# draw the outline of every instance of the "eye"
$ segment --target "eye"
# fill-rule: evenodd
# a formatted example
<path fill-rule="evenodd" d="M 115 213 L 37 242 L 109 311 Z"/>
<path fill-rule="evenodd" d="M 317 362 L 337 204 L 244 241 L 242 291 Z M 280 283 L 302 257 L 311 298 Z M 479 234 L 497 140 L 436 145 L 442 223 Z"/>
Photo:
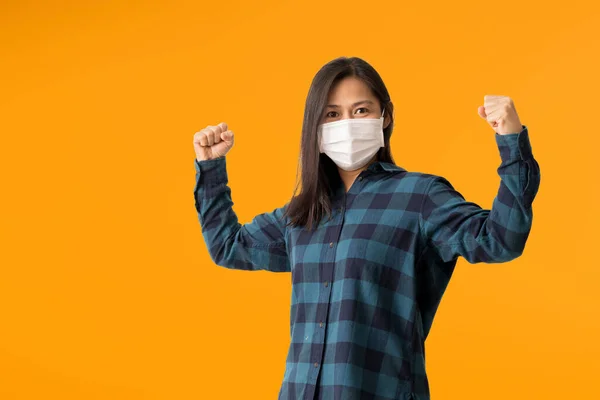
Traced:
<path fill-rule="evenodd" d="M 360 109 L 365 110 L 368 112 L 368 109 L 364 107 L 362 107 L 356 110 L 362 110 Z"/>
<path fill-rule="evenodd" d="M 334 111 L 330 111 L 332 112 L 327 113 L 326 117 L 331 118 L 335 117 L 329 114 L 333 113 L 337 113 Z"/>

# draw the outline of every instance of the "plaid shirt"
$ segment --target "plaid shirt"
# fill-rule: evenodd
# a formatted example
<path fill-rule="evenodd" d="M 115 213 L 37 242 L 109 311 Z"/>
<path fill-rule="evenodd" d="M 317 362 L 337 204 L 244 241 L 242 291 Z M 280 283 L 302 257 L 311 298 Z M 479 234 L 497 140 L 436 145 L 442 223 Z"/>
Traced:
<path fill-rule="evenodd" d="M 532 153 L 527 127 L 523 124 L 521 133 L 495 136 L 501 160 L 497 172 L 502 180 L 490 211 L 468 201 L 442 176 L 410 171 L 389 163 L 376 162 L 360 173 L 348 192 L 341 184 L 332 200 L 335 212 L 312 232 L 299 228 L 287 227 L 281 213 L 287 205 L 258 215 L 250 223 L 240 224 L 232 208 L 231 190 L 228 186 L 225 157 L 196 162 L 195 204 L 204 239 L 211 257 L 217 265 L 231 269 L 291 272 L 292 288 L 290 320 L 291 339 L 283 381 L 277 398 L 286 400 L 339 399 L 430 399 L 430 394 L 425 366 L 424 343 L 459 256 L 471 263 L 498 263 L 513 260 L 522 254 L 532 223 L 532 203 L 540 182 L 540 168 Z"/>

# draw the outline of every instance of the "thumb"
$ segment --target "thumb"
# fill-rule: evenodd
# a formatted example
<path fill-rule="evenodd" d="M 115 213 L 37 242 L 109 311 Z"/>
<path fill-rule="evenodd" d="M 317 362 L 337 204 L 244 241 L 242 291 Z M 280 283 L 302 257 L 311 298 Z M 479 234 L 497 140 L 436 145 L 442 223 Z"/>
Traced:
<path fill-rule="evenodd" d="M 479 116 L 485 119 L 487 118 L 487 113 L 486 115 L 484 106 L 479 106 L 478 108 L 478 112 Z"/>
<path fill-rule="evenodd" d="M 231 130 L 227 130 L 227 131 L 222 132 L 220 136 L 223 141 L 228 145 L 231 145 L 233 142 L 233 133 Z"/>

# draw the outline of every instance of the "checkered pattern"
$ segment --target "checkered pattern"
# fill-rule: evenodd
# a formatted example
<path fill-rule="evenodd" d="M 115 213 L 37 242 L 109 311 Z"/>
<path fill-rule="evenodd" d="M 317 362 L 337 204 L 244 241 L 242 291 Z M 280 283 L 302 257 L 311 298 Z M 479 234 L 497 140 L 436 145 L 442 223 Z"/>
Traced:
<path fill-rule="evenodd" d="M 348 192 L 340 185 L 331 200 L 335 210 L 330 219 L 326 217 L 316 231 L 287 227 L 282 215 L 285 206 L 257 216 L 248 224 L 240 224 L 233 210 L 224 157 L 196 163 L 195 204 L 204 239 L 211 257 L 217 265 L 233 269 L 291 272 L 292 286 L 290 333 L 291 339 L 279 400 L 348 399 L 430 399 L 430 394 L 425 366 L 425 341 L 442 297 L 460 255 L 470 263 L 498 263 L 512 260 L 522 254 L 532 223 L 532 203 L 540 183 L 539 165 L 532 155 L 527 128 L 524 124 L 520 133 L 495 136 L 501 159 L 499 168 L 500 186 L 490 211 L 468 201 L 442 176 L 409 171 L 393 164 L 377 162 L 361 173 Z"/>

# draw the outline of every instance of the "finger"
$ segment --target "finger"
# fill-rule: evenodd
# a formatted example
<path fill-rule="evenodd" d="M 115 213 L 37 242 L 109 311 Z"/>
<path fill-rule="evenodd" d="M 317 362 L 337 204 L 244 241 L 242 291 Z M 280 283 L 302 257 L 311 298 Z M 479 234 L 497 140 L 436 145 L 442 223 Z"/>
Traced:
<path fill-rule="evenodd" d="M 205 134 L 204 130 L 200 132 L 199 138 L 198 142 L 199 140 L 200 145 L 204 147 L 208 145 L 207 139 Z"/>
<path fill-rule="evenodd" d="M 484 106 L 487 107 L 494 108 L 498 106 L 498 100 L 494 100 L 496 99 L 492 100 L 488 100 L 484 101 Z"/>
<path fill-rule="evenodd" d="M 221 139 L 228 144 L 232 144 L 234 139 L 234 135 L 233 131 L 229 130 L 227 130 L 221 134 Z"/>
<path fill-rule="evenodd" d="M 499 111 L 497 110 L 496 110 L 489 114 L 488 114 L 487 118 L 486 118 L 488 122 L 492 123 L 497 121 L 499 119 L 500 115 Z"/>
<path fill-rule="evenodd" d="M 485 104 L 484 107 L 485 112 L 487 115 L 494 114 L 498 109 L 499 108 L 497 104 Z"/>
<path fill-rule="evenodd" d="M 222 141 L 221 137 L 221 133 L 215 133 L 211 136 L 213 136 L 213 143 L 215 143 L 216 144 L 221 142 Z"/>
<path fill-rule="evenodd" d="M 219 143 L 223 140 L 221 137 L 222 133 L 227 131 L 227 125 L 225 122 L 221 122 L 217 127 L 218 128 L 216 133 L 215 134 L 215 143 Z"/>
<path fill-rule="evenodd" d="M 491 101 L 495 100 L 504 96 L 496 95 L 485 95 L 484 97 L 484 101 L 488 100 Z"/>
<path fill-rule="evenodd" d="M 484 118 L 486 117 L 485 108 L 483 106 L 479 106 L 477 110 L 480 117 Z"/>
<path fill-rule="evenodd" d="M 207 131 L 214 131 L 212 132 L 216 131 L 217 127 L 218 126 L 208 125 L 207 126 L 204 130 Z"/>
<path fill-rule="evenodd" d="M 217 126 L 209 125 L 204 129 L 204 132 L 206 137 L 207 145 L 211 147 L 214 143 L 214 137 L 215 133 L 218 129 Z"/>
<path fill-rule="evenodd" d="M 206 132 L 206 136 L 205 134 L 207 140 L 208 146 L 212 146 L 214 144 L 214 140 L 215 132 L 211 130 L 210 130 Z"/>
<path fill-rule="evenodd" d="M 486 120 L 489 122 L 493 122 L 496 118 L 496 114 L 497 114 L 495 110 L 494 110 L 490 112 L 486 112 Z"/>
<path fill-rule="evenodd" d="M 206 127 L 207 131 L 211 132 L 210 136 L 212 136 L 212 143 L 214 143 L 214 139 L 215 135 L 220 135 L 221 133 L 221 128 L 218 126 L 214 126 L 210 125 Z"/>

